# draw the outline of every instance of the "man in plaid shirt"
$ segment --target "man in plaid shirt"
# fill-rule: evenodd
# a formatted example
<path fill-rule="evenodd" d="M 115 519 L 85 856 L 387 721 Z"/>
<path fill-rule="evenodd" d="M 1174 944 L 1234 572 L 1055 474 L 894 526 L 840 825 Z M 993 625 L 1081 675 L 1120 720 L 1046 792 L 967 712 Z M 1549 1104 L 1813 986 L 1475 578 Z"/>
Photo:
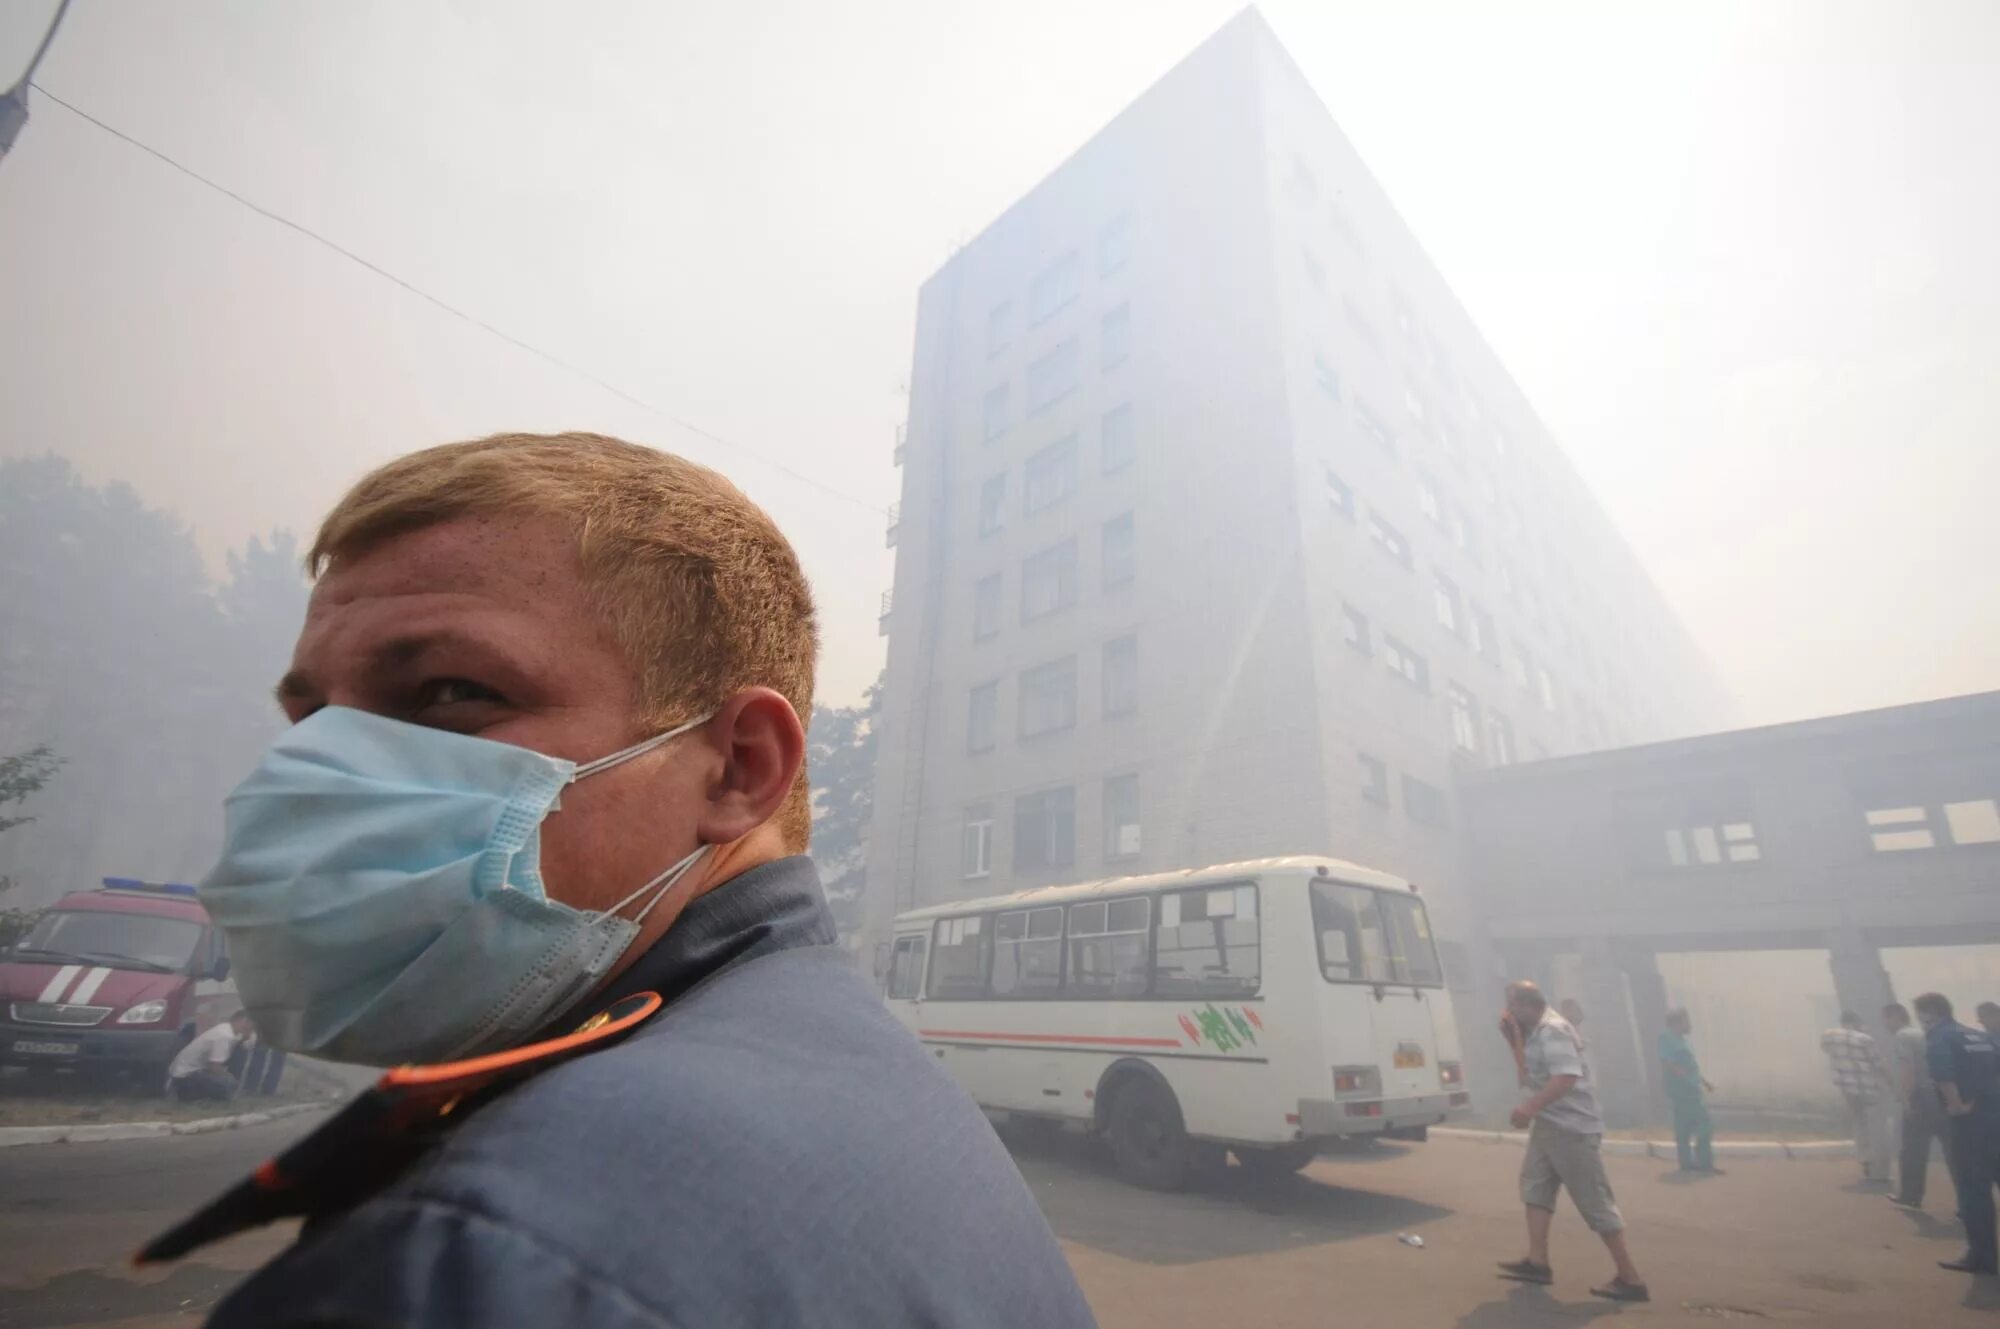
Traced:
<path fill-rule="evenodd" d="M 1864 1029 L 1860 1015 L 1852 1011 L 1844 1011 L 1840 1027 L 1825 1030 L 1819 1044 L 1828 1057 L 1833 1082 L 1844 1098 L 1853 1124 L 1857 1157 L 1861 1161 L 1865 1184 L 1885 1190 L 1890 1184 L 1890 1143 L 1893 1109 L 1889 1077 L 1877 1053 L 1874 1040 Z"/>

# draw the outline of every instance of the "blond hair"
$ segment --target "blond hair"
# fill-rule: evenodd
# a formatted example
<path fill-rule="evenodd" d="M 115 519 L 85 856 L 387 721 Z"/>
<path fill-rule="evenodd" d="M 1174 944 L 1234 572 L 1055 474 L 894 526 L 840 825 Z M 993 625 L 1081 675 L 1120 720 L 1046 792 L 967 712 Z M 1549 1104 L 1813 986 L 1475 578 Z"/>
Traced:
<path fill-rule="evenodd" d="M 594 433 L 508 434 L 427 448 L 386 463 L 359 481 L 326 517 L 305 560 L 310 575 L 396 535 L 466 516 L 529 515 L 556 518 L 575 531 L 587 595 L 638 673 L 643 722 L 661 730 L 715 708 L 744 686 L 769 686 L 787 699 L 803 723 L 811 713 L 818 636 L 811 594 L 793 549 L 768 516 L 722 475 L 682 458 Z M 776 819 L 790 849 L 803 851 L 809 839 L 812 812 L 804 767 Z"/>

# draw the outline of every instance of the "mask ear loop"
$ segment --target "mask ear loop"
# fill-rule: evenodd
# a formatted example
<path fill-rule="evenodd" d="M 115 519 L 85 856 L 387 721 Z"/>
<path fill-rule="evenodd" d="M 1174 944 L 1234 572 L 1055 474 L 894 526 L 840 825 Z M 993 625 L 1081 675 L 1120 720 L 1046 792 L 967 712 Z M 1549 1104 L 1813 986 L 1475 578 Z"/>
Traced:
<path fill-rule="evenodd" d="M 624 763 L 653 750 L 707 722 L 713 715 L 705 715 L 622 750 L 577 767 L 571 777 L 571 783 Z"/>
<path fill-rule="evenodd" d="M 604 912 L 609 916 L 618 916 L 630 903 L 656 887 L 658 891 L 631 921 L 641 924 L 649 913 L 709 849 L 709 845 L 704 844 Z"/>

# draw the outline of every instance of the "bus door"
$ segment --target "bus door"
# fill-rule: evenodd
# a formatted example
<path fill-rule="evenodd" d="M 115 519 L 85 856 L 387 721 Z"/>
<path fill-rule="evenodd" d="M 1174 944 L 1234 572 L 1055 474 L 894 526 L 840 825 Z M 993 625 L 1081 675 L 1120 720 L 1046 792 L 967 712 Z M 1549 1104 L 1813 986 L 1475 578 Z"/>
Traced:
<path fill-rule="evenodd" d="M 1425 912 L 1415 896 L 1318 879 L 1313 886 L 1315 925 L 1319 932 L 1322 966 L 1328 979 L 1372 985 L 1373 999 L 1367 1003 L 1384 1100 L 1438 1093 L 1440 1085 L 1433 1008 L 1441 978 Z"/>

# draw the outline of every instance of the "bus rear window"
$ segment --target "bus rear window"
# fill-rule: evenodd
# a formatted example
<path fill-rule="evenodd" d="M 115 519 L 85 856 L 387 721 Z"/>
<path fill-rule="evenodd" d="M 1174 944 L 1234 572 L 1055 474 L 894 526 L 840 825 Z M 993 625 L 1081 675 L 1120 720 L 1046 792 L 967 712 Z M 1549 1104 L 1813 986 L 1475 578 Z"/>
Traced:
<path fill-rule="evenodd" d="M 1389 983 L 1436 987 L 1442 984 L 1441 971 L 1424 906 L 1415 896 L 1320 879 L 1312 883 L 1312 905 L 1323 978 L 1338 982 Z"/>

